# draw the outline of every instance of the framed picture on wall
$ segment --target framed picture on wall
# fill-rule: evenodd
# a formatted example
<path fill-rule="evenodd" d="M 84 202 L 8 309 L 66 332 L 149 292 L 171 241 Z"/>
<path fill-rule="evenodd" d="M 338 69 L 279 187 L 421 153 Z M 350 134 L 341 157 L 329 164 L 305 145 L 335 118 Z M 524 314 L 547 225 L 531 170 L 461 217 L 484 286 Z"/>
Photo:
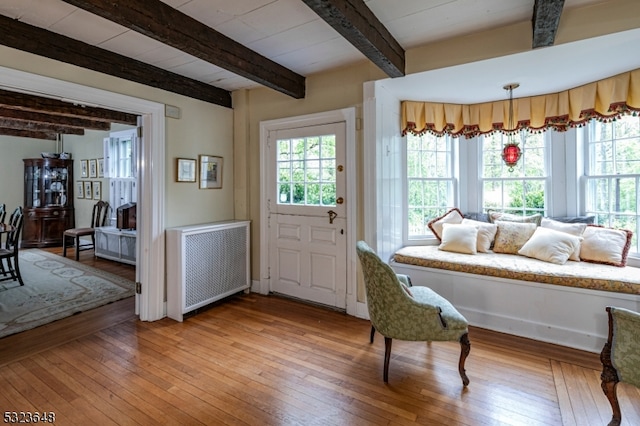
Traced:
<path fill-rule="evenodd" d="M 222 188 L 222 168 L 223 158 L 221 157 L 205 155 L 199 155 L 200 165 L 200 189 L 217 189 Z"/>
<path fill-rule="evenodd" d="M 176 182 L 196 182 L 196 159 L 191 159 L 177 158 L 177 171 Z"/>
<path fill-rule="evenodd" d="M 97 177 L 99 178 L 103 178 L 104 176 L 104 158 L 100 158 L 98 159 L 97 160 L 97 170 L 98 174 Z"/>
<path fill-rule="evenodd" d="M 92 178 L 96 178 L 98 177 L 97 172 L 97 160 L 95 159 L 90 159 L 88 163 L 89 171 L 89 177 Z"/>
<path fill-rule="evenodd" d="M 96 200 L 101 200 L 101 182 L 92 182 L 93 195 L 93 199 Z"/>
<path fill-rule="evenodd" d="M 92 189 L 92 183 L 89 181 L 84 181 L 84 194 L 86 199 L 91 199 L 92 197 L 93 192 Z"/>
<path fill-rule="evenodd" d="M 82 181 L 77 181 L 76 186 L 77 184 L 76 190 L 76 194 L 79 199 L 85 198 L 84 191 L 84 182 Z"/>
<path fill-rule="evenodd" d="M 80 161 L 81 169 L 81 176 L 82 178 L 86 178 L 89 177 L 88 170 L 88 160 L 82 160 Z"/>

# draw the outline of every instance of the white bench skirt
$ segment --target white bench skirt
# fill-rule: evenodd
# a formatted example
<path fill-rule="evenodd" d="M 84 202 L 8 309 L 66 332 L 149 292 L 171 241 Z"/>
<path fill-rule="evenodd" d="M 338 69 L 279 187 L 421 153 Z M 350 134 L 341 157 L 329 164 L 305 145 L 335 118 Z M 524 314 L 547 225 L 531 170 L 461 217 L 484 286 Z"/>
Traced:
<path fill-rule="evenodd" d="M 565 286 L 489 276 L 418 266 L 391 261 L 390 264 L 396 273 L 409 275 L 413 285 L 427 286 L 451 302 L 461 314 L 463 314 L 471 325 L 492 330 L 597 353 L 601 351 L 606 340 L 608 331 L 607 306 L 616 306 L 640 312 L 640 295 Z"/>

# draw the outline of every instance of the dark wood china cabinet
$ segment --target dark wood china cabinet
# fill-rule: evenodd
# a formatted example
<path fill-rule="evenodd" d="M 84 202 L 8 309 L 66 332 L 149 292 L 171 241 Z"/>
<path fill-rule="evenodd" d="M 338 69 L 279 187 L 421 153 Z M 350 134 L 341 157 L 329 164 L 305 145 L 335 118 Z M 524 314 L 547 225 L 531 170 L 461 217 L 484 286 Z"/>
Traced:
<path fill-rule="evenodd" d="M 64 230 L 75 227 L 73 187 L 73 160 L 67 159 L 45 158 L 24 159 L 25 174 L 24 179 L 24 225 L 21 246 L 26 248 L 31 247 L 46 247 L 62 245 Z"/>

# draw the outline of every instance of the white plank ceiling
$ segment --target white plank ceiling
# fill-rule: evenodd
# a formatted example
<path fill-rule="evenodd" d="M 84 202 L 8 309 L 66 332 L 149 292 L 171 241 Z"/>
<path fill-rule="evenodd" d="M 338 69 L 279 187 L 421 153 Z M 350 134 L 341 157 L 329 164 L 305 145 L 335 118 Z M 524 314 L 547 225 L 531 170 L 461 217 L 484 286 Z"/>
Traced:
<path fill-rule="evenodd" d="M 167 4 L 194 18 L 221 33 L 303 76 L 365 60 L 365 56 L 343 38 L 300 0 L 162 0 Z M 59 0 L 0 0 L 0 14 L 55 32 L 230 91 L 245 88 L 258 87 L 256 83 L 147 37 Z M 364 0 L 368 6 L 402 46 L 406 50 L 426 43 L 531 19 L 534 0 Z M 604 0 L 565 0 L 565 9 L 602 2 Z M 494 95 L 470 96 L 465 101 L 482 100 L 487 96 L 500 97 L 504 94 L 499 92 Z M 500 87 L 512 78 L 498 83 Z"/>

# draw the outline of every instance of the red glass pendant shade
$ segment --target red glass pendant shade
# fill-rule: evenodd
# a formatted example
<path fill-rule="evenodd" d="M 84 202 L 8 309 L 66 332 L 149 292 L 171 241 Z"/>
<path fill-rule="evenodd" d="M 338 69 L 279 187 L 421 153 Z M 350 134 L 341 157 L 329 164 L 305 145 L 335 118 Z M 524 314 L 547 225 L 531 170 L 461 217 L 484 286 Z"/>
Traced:
<path fill-rule="evenodd" d="M 509 167 L 509 171 L 513 171 L 514 166 L 516 165 L 519 160 L 521 156 L 521 152 L 520 148 L 517 143 L 510 143 L 505 145 L 503 149 L 502 156 L 504 163 Z"/>
<path fill-rule="evenodd" d="M 517 142 L 514 140 L 513 135 L 509 135 L 508 141 L 504 146 L 502 153 L 502 158 L 508 168 L 509 172 L 513 172 L 514 168 L 521 156 L 521 150 Z M 519 83 L 514 83 L 503 86 L 503 88 L 509 92 L 509 130 L 513 131 L 515 129 L 513 105 L 513 89 L 519 87 Z"/>

